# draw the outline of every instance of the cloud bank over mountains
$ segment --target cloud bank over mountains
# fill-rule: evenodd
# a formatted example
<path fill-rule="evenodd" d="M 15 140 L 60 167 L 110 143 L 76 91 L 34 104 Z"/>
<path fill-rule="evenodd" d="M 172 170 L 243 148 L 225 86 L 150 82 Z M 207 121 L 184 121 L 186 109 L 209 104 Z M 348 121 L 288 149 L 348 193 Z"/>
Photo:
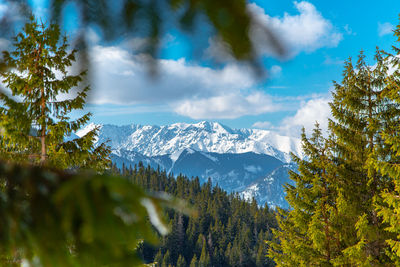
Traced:
<path fill-rule="evenodd" d="M 271 97 L 262 90 L 257 89 L 257 80 L 249 66 L 234 64 L 228 64 L 222 68 L 216 69 L 202 66 L 188 62 L 183 58 L 178 60 L 161 59 L 157 61 L 160 75 L 150 80 L 147 67 L 148 62 L 146 58 L 140 55 L 133 56 L 121 47 L 105 47 L 97 45 L 92 48 L 91 55 L 94 68 L 93 77 L 93 90 L 90 100 L 92 104 L 136 105 L 140 104 L 155 105 L 163 104 L 169 106 L 171 110 L 181 115 L 196 119 L 221 118 L 235 118 L 245 115 L 251 115 L 274 111 L 278 110 L 278 105 L 274 104 Z M 271 73 L 278 76 L 281 71 L 280 66 L 273 66 Z"/>
<path fill-rule="evenodd" d="M 148 66 L 149 59 L 139 53 L 146 40 L 135 38 L 113 46 L 107 46 L 100 44 L 95 32 L 90 30 L 90 57 L 93 64 L 92 74 L 92 90 L 89 102 L 99 107 L 109 104 L 120 107 L 120 111 L 113 109 L 114 114 L 129 112 L 169 112 L 196 120 L 229 119 L 234 119 L 246 116 L 252 116 L 298 109 L 293 116 L 287 116 L 278 126 L 266 121 L 259 121 L 252 127 L 265 128 L 274 128 L 286 134 L 295 130 L 297 134 L 302 126 L 311 129 L 317 119 L 321 124 L 328 113 L 326 108 L 327 98 L 309 97 L 304 102 L 291 100 L 289 104 L 279 99 L 278 95 L 272 95 L 266 87 L 265 81 L 260 81 L 249 66 L 228 60 L 224 65 L 217 68 L 192 62 L 184 58 L 176 59 L 156 59 L 159 72 L 157 77 L 149 77 Z M 336 47 L 344 37 L 333 24 L 321 14 L 314 5 L 306 1 L 294 2 L 295 13 L 285 13 L 281 16 L 271 16 L 261 7 L 253 3 L 247 5 L 258 24 L 266 25 L 281 38 L 290 52 L 289 57 L 294 57 L 301 53 L 309 53 L 324 47 Z M 257 47 L 261 55 L 268 57 L 273 56 L 274 52 L 268 44 L 268 40 L 263 40 L 262 35 L 256 28 L 250 32 L 255 43 L 264 44 Z M 268 67 L 269 79 L 284 77 L 284 69 L 280 63 L 275 63 Z M 204 52 L 210 57 L 225 54 L 220 49 L 215 39 L 210 38 L 210 47 Z M 137 48 L 138 53 L 134 54 L 126 46 Z M 175 38 L 169 34 L 162 42 Z"/>
<path fill-rule="evenodd" d="M 317 96 L 306 101 L 302 101 L 299 108 L 294 115 L 285 117 L 280 123 L 280 124 L 276 126 L 267 121 L 259 121 L 253 124 L 252 127 L 262 129 L 269 129 L 274 130 L 282 134 L 290 136 L 299 136 L 303 127 L 305 128 L 307 134 L 311 134 L 312 130 L 315 128 L 315 124 L 318 123 L 323 132 L 326 133 L 328 126 L 328 120 L 331 116 L 329 103 L 331 100 L 331 98 L 326 96 Z"/>

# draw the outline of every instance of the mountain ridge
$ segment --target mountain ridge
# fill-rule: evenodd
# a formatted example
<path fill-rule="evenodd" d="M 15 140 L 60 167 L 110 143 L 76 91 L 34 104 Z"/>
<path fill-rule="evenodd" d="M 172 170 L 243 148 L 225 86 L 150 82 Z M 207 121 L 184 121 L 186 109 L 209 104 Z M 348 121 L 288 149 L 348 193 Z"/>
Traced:
<path fill-rule="evenodd" d="M 287 163 L 291 161 L 289 153 L 291 152 L 300 157 L 302 156 L 300 139 L 281 135 L 273 131 L 257 129 L 232 129 L 226 126 L 216 122 L 210 122 L 204 121 L 194 124 L 178 123 L 162 126 L 156 126 L 133 124 L 120 126 L 109 124 L 91 124 L 76 133 L 79 137 L 95 127 L 99 127 L 98 143 L 109 141 L 109 145 L 115 150 L 122 148 L 129 151 L 135 151 L 147 156 L 157 156 L 169 154 L 172 155 L 187 148 L 202 152 L 231 153 L 238 154 L 240 153 L 251 152 L 273 156 Z"/>
<path fill-rule="evenodd" d="M 112 149 L 111 159 L 119 168 L 133 166 L 140 163 L 164 170 L 169 174 L 177 175 L 182 174 L 188 177 L 199 177 L 201 182 L 206 182 L 209 178 L 213 184 L 218 185 L 228 192 L 237 192 L 244 198 L 250 200 L 254 197 L 260 205 L 287 207 L 283 185 L 289 181 L 288 173 L 291 162 L 289 152 L 293 152 L 301 158 L 300 139 L 280 135 L 271 131 L 255 129 L 232 129 L 219 123 L 203 121 L 195 124 L 179 123 L 164 126 L 131 124 L 119 126 L 108 124 L 91 124 L 75 134 L 80 137 L 96 127 L 100 130 L 96 143 L 108 142 Z"/>

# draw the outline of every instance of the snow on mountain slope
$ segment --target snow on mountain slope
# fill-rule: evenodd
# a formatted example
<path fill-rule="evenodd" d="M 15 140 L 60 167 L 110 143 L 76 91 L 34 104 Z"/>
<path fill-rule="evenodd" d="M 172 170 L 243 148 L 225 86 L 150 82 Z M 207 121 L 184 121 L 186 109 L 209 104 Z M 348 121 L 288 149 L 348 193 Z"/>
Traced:
<path fill-rule="evenodd" d="M 274 157 L 267 155 L 250 152 L 236 154 L 228 153 L 223 154 L 211 152 L 201 152 L 187 149 L 183 151 L 178 159 L 174 164 L 171 171 L 176 174 L 182 173 L 188 176 L 199 177 L 201 182 L 206 182 L 209 177 L 214 185 L 218 184 L 220 187 L 229 192 L 235 191 L 238 192 L 243 190 L 250 184 L 254 182 L 257 178 L 265 176 L 278 167 L 282 166 L 282 162 Z"/>
<path fill-rule="evenodd" d="M 118 167 L 127 166 L 133 166 L 142 162 L 145 166 L 149 165 L 154 168 L 160 168 L 176 175 L 181 173 L 189 177 L 198 176 L 203 183 L 210 177 L 214 185 L 218 184 L 222 188 L 229 192 L 235 191 L 245 198 L 250 200 L 254 197 L 261 206 L 266 203 L 270 206 L 288 207 L 283 188 L 283 184 L 290 182 L 287 171 L 292 168 L 289 151 L 302 158 L 300 139 L 280 135 L 272 131 L 253 129 L 232 129 L 219 123 L 203 121 L 195 124 L 179 123 L 163 126 L 145 126 L 132 124 L 123 126 L 109 125 L 99 125 L 91 124 L 77 132 L 76 136 L 82 136 L 96 127 L 99 129 L 98 144 L 108 142 L 112 149 L 111 158 Z"/>
<path fill-rule="evenodd" d="M 249 185 L 260 182 L 260 178 L 266 177 L 279 167 L 286 165 L 274 157 L 267 155 L 251 152 L 236 154 L 226 153 L 222 154 L 210 152 L 201 152 L 190 149 L 186 149 L 182 151 L 176 161 L 172 161 L 170 155 L 157 156 L 149 157 L 136 152 L 120 149 L 111 154 L 112 161 L 120 168 L 124 165 L 128 168 L 138 164 L 142 162 L 144 166 L 149 165 L 154 168 L 159 168 L 175 175 L 183 174 L 189 177 L 199 177 L 201 183 L 205 182 L 210 178 L 212 183 L 219 186 L 228 192 L 240 192 L 243 190 L 247 190 Z M 282 190 L 277 190 L 278 195 L 274 193 L 273 198 L 267 198 L 268 201 L 276 205 L 281 203 L 280 199 Z M 258 192 L 250 192 L 245 196 L 248 198 L 255 197 L 264 204 L 266 202 Z M 280 177 L 273 176 L 279 183 Z M 276 204 L 274 201 L 275 198 L 279 200 Z"/>
<path fill-rule="evenodd" d="M 280 166 L 274 170 L 266 176 L 259 179 L 248 186 L 247 188 L 240 192 L 241 196 L 248 200 L 255 198 L 260 205 L 266 204 L 271 207 L 274 207 L 278 206 L 282 208 L 289 208 L 288 204 L 285 199 L 284 184 L 293 184 L 293 182 L 289 177 L 289 170 L 296 171 L 298 167 L 292 163 L 288 163 Z"/>
<path fill-rule="evenodd" d="M 236 130 L 215 122 L 208 122 L 204 121 L 195 124 L 179 123 L 163 126 L 143 126 L 134 124 L 125 126 L 105 125 L 100 125 L 98 143 L 109 141 L 108 144 L 115 150 L 121 149 L 129 151 L 135 151 L 147 156 L 157 156 L 170 154 L 173 161 L 179 157 L 181 151 L 189 148 L 196 151 L 220 153 L 231 153 L 236 154 L 250 152 L 269 155 L 275 157 L 284 162 L 290 162 L 289 151 L 301 157 L 301 145 L 299 139 L 280 135 L 272 131 L 253 129 L 242 129 Z M 97 125 L 91 124 L 77 133 L 78 137 Z"/>

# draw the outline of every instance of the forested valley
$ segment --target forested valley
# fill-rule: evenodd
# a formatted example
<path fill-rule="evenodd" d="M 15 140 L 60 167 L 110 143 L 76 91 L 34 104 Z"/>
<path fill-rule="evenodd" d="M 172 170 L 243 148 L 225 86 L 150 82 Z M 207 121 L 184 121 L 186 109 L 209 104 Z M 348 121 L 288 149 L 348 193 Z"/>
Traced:
<path fill-rule="evenodd" d="M 242 199 L 236 194 L 228 194 L 217 186 L 213 186 L 210 181 L 201 185 L 198 178 L 190 179 L 180 174 L 176 177 L 163 171 L 153 169 L 139 164 L 139 166 L 122 167 L 121 174 L 127 179 L 140 186 L 149 192 L 165 192 L 186 202 L 195 211 L 191 217 L 168 208 L 164 213 L 164 217 L 171 231 L 167 236 L 161 237 L 158 245 L 152 245 L 148 243 L 142 243 L 138 250 L 146 263 L 156 262 L 158 266 L 268 266 L 274 266 L 273 262 L 266 257 L 267 248 L 264 241 L 271 240 L 271 229 L 277 226 L 273 210 L 267 207 L 259 207 L 255 201 L 249 202 Z"/>

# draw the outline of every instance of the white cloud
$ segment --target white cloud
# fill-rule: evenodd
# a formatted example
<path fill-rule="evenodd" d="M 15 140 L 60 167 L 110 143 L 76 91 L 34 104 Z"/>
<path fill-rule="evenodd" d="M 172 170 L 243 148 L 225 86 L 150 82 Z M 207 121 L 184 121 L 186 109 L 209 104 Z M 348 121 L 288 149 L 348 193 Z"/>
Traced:
<path fill-rule="evenodd" d="M 228 65 L 221 69 L 217 70 L 188 63 L 185 59 L 173 60 L 158 60 L 159 75 L 155 77 L 149 76 L 147 65 L 149 60 L 143 56 L 133 56 L 123 49 L 119 47 L 107 47 L 95 46 L 91 51 L 91 55 L 94 71 L 92 79 L 93 83 L 93 94 L 90 100 L 92 103 L 101 104 L 107 103 L 116 104 L 154 104 L 175 102 L 187 99 L 198 99 L 205 98 L 252 87 L 257 82 L 249 68 L 235 65 Z"/>
<path fill-rule="evenodd" d="M 126 50 L 121 47 L 105 47 L 97 45 L 92 48 L 90 53 L 94 71 L 91 77 L 93 89 L 89 98 L 89 103 L 96 104 L 137 105 L 147 105 L 164 108 L 169 106 L 169 110 L 188 117 L 198 119 L 208 119 L 235 118 L 247 115 L 255 115 L 278 110 L 280 104 L 275 104 L 270 96 L 259 90 L 255 89 L 258 82 L 251 67 L 234 64 L 229 64 L 219 70 L 190 63 L 184 59 L 172 60 L 161 59 L 157 61 L 159 73 L 156 77 L 149 76 L 148 69 L 148 58 L 142 55 L 132 55 Z M 271 73 L 275 76 L 280 75 L 281 67 L 275 64 L 271 69 Z"/>
<path fill-rule="evenodd" d="M 325 135 L 327 133 L 328 125 L 328 120 L 331 116 L 329 103 L 331 99 L 327 97 L 317 97 L 311 99 L 307 101 L 303 101 L 300 106 L 296 112 L 293 116 L 289 116 L 283 119 L 278 126 L 273 125 L 267 121 L 258 121 L 251 126 L 254 128 L 258 128 L 274 130 L 279 132 L 284 135 L 293 136 L 299 136 L 303 127 L 305 128 L 307 134 L 311 133 L 315 127 L 315 123 L 318 122 L 319 126 L 322 130 Z"/>
<path fill-rule="evenodd" d="M 11 43 L 10 42 L 10 41 L 4 38 L 0 38 L 0 51 L 8 50 L 9 47 Z"/>
<path fill-rule="evenodd" d="M 299 14 L 295 15 L 284 13 L 283 17 L 272 17 L 266 14 L 264 9 L 253 3 L 249 4 L 248 7 L 255 17 L 261 23 L 269 27 L 286 42 L 293 55 L 303 51 L 310 52 L 314 51 L 322 47 L 336 47 L 343 37 L 333 26 L 331 22 L 323 17 L 313 4 L 305 1 L 300 2 L 294 2 L 295 8 L 298 10 Z M 271 52 L 268 50 L 263 52 L 267 54 Z M 257 40 L 258 36 L 256 34 L 255 39 Z"/>
<path fill-rule="evenodd" d="M 101 39 L 101 37 L 99 33 L 95 31 L 92 27 L 88 27 L 85 33 L 86 40 L 92 45 L 96 45 Z"/>
<path fill-rule="evenodd" d="M 302 103 L 301 106 L 294 116 L 290 116 L 283 119 L 280 126 L 280 131 L 284 132 L 289 135 L 298 135 L 302 127 L 304 127 L 307 133 L 311 133 L 314 128 L 317 121 L 324 133 L 328 128 L 328 118 L 331 118 L 330 107 L 329 105 L 330 99 L 326 97 L 327 98 L 318 98 L 312 99 Z"/>
<path fill-rule="evenodd" d="M 255 122 L 252 126 L 252 128 L 263 129 L 273 129 L 275 128 L 271 122 L 267 121 L 257 121 L 259 122 Z"/>
<path fill-rule="evenodd" d="M 308 52 L 312 52 L 323 47 L 336 47 L 343 38 L 342 33 L 338 32 L 329 20 L 323 17 L 313 4 L 306 1 L 296 2 L 295 0 L 294 5 L 299 14 L 290 14 L 285 12 L 283 17 L 273 17 L 266 14 L 265 10 L 254 3 L 248 4 L 248 8 L 254 19 L 257 25 L 265 26 L 269 29 L 287 46 L 289 53 L 288 57 L 292 57 L 303 51 Z M 263 27 L 253 27 L 250 31 L 251 37 L 259 53 L 269 56 L 277 56 L 271 41 L 265 34 Z M 217 37 L 209 39 L 210 47 L 207 49 L 206 54 L 218 60 L 227 60 L 231 59 L 223 43 Z"/>
<path fill-rule="evenodd" d="M 129 39 L 122 42 L 121 47 L 129 50 L 134 51 L 138 54 L 145 52 L 151 43 L 151 41 L 149 38 L 137 37 L 133 37 Z M 159 42 L 160 47 L 166 48 L 172 45 L 176 44 L 176 37 L 168 33 L 161 38 L 160 43 Z"/>
<path fill-rule="evenodd" d="M 9 2 L 5 3 L 2 1 L 0 1 L 0 20 L 3 20 L 9 22 L 15 22 L 23 20 L 24 18 L 21 14 L 22 8 L 23 10 L 23 6 L 22 4 L 17 2 L 18 1 L 7 1 Z"/>
<path fill-rule="evenodd" d="M 239 94 L 222 95 L 198 100 L 186 100 L 179 104 L 175 109 L 178 114 L 190 117 L 194 119 L 231 119 L 240 117 L 246 115 L 256 115 L 269 112 L 273 112 L 279 110 L 281 107 L 273 102 L 271 97 L 261 92 L 253 92 L 247 95 Z"/>
<path fill-rule="evenodd" d="M 395 27 L 391 23 L 385 22 L 387 23 L 379 23 L 378 21 L 378 35 L 381 37 L 385 35 L 392 34 Z"/>

